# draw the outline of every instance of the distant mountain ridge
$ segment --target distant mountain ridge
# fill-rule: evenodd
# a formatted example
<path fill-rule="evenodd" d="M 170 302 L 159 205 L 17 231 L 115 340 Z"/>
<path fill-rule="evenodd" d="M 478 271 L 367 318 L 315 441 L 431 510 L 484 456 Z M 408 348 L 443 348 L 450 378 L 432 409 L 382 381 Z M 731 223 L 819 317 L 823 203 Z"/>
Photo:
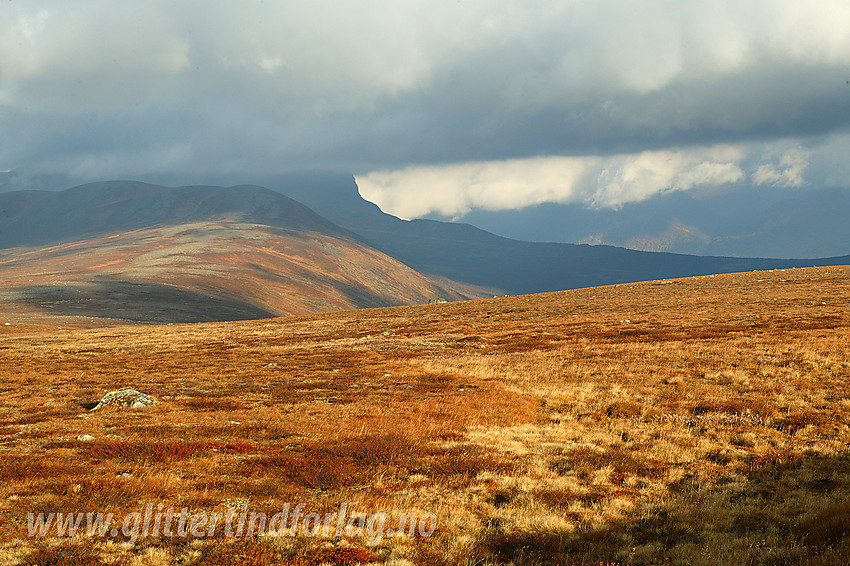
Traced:
<path fill-rule="evenodd" d="M 713 191 L 677 191 L 653 196 L 644 201 L 624 204 L 619 208 L 588 208 L 582 203 L 559 204 L 548 203 L 520 210 L 485 211 L 474 209 L 461 220 L 507 237 L 534 241 L 606 244 L 644 251 L 666 251 L 675 253 L 745 257 L 806 258 L 846 255 L 850 250 L 850 189 L 839 188 L 795 189 L 776 187 L 739 187 Z"/>
<path fill-rule="evenodd" d="M 197 222 L 238 222 L 298 233 L 313 232 L 379 250 L 411 271 L 432 279 L 429 293 L 452 290 L 455 296 L 483 296 L 486 292 L 520 294 L 639 281 L 753 270 L 850 263 L 850 256 L 816 259 L 783 260 L 643 252 L 610 246 L 527 242 L 501 237 L 467 224 L 422 220 L 405 221 L 387 214 L 361 197 L 352 175 L 336 173 L 307 173 L 249 179 L 256 184 L 229 187 L 197 185 L 171 189 L 146 183 L 122 181 L 89 184 L 58 193 L 34 191 L 0 193 L 0 247 L 44 245 L 157 226 Z M 369 286 L 380 284 L 380 271 L 369 270 Z M 455 283 L 472 286 L 467 294 Z M 365 304 L 354 300 L 347 305 Z"/>
<path fill-rule="evenodd" d="M 797 188 L 743 185 L 737 186 L 707 187 L 685 191 L 661 192 L 639 202 L 626 203 L 617 208 L 589 208 L 583 203 L 546 203 L 518 210 L 493 211 L 473 209 L 457 222 L 473 225 L 485 231 L 518 241 L 606 245 L 644 251 L 658 251 L 692 255 L 752 258 L 818 258 L 844 256 L 850 253 L 850 191 L 846 186 Z M 312 172 L 277 175 L 257 175 L 250 172 L 230 175 L 212 174 L 193 177 L 154 176 L 142 179 L 151 183 L 172 186 L 201 183 L 214 186 L 251 184 L 266 187 L 290 196 L 341 226 L 356 223 L 383 221 L 374 214 L 376 207 L 360 198 L 351 175 L 346 172 Z M 0 172 L 0 194 L 16 190 L 63 190 L 74 184 L 69 177 L 57 174 L 47 175 L 25 170 Z M 433 214 L 423 219 L 447 222 L 448 218 Z"/>

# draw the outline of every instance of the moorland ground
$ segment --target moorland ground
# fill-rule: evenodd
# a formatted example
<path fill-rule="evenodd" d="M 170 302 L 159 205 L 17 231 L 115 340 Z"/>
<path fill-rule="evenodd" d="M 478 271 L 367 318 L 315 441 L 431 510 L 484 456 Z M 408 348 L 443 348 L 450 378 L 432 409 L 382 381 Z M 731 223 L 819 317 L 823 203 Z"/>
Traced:
<path fill-rule="evenodd" d="M 520 564 L 850 564 L 850 395 L 850 267 L 831 267 L 698 277 L 435 305 L 351 311 L 261 321 L 85 329 L 0 325 L 0 542 L 1 564 Z M 219 513 L 241 506 L 273 514 L 287 503 L 304 502 L 307 510 L 333 511 L 343 502 L 367 512 L 404 513 L 435 513 L 438 526 L 431 536 L 387 536 L 376 545 L 364 537 L 142 537 L 131 544 L 123 537 L 27 537 L 27 512 L 135 511 L 148 502 Z M 142 409 L 88 409 L 105 392 L 126 387 L 152 395 L 159 403 Z"/>

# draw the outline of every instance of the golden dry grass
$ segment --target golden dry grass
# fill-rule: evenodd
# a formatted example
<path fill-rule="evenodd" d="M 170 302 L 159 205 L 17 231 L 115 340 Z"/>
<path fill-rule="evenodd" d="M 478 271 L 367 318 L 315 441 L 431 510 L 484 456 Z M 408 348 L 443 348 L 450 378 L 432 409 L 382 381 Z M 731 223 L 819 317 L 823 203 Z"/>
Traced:
<path fill-rule="evenodd" d="M 834 564 L 850 562 L 850 394 L 850 268 L 834 267 L 702 277 L 428 306 L 339 312 L 307 317 L 212 324 L 68 330 L 0 326 L 3 416 L 0 420 L 0 563 L 63 564 L 516 564 Z M 140 539 L 132 547 L 111 539 L 29 539 L 26 535 L 27 511 L 133 511 L 149 500 L 196 510 L 221 511 L 239 501 L 272 514 L 287 502 L 305 501 L 312 510 L 334 510 L 344 500 L 366 511 L 436 513 L 439 527 L 432 538 L 389 537 L 373 548 L 360 539 Z M 151 394 L 161 402 L 145 409 L 87 412 L 83 407 L 109 390 L 129 386 Z M 91 443 L 76 440 L 81 433 L 95 436 Z"/>

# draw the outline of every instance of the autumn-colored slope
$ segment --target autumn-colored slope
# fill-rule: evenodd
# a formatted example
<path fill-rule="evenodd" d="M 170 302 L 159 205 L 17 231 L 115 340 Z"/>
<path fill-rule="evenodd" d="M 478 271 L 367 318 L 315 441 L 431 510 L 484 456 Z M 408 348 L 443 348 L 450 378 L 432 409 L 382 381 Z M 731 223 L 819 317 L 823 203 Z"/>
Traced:
<path fill-rule="evenodd" d="M 423 303 L 438 297 L 453 300 L 465 297 L 449 288 L 452 282 L 442 281 L 438 284 L 388 256 L 338 232 L 280 228 L 225 219 L 168 226 L 158 226 L 38 247 L 19 247 L 0 250 L 0 317 L 15 323 L 100 324 L 105 321 L 180 322 L 250 319 L 344 309 Z M 480 296 L 481 290 L 472 289 L 472 296 Z"/>

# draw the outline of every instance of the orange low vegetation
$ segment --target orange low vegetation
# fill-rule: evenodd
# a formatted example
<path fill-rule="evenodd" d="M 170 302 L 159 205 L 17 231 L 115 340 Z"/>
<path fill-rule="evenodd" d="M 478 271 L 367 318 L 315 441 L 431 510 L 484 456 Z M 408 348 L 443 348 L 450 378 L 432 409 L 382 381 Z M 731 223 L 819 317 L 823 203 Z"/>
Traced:
<path fill-rule="evenodd" d="M 361 563 L 454 565 L 679 564 L 850 564 L 850 268 L 830 267 L 700 277 L 434 305 L 351 311 L 260 321 L 143 327 L 123 326 L 84 330 L 0 325 L 0 481 L 0 564 L 357 564 Z M 161 537 L 27 537 L 27 512 L 137 512 L 148 502 L 212 513 L 242 508 L 272 514 L 288 503 L 305 502 L 305 512 L 334 512 L 343 502 L 364 512 L 387 512 L 389 525 L 404 513 L 437 515 L 433 536 L 387 536 L 374 545 L 363 536 L 203 538 Z M 150 394 L 159 402 L 146 408 L 88 410 L 105 392 L 126 387 Z"/>

